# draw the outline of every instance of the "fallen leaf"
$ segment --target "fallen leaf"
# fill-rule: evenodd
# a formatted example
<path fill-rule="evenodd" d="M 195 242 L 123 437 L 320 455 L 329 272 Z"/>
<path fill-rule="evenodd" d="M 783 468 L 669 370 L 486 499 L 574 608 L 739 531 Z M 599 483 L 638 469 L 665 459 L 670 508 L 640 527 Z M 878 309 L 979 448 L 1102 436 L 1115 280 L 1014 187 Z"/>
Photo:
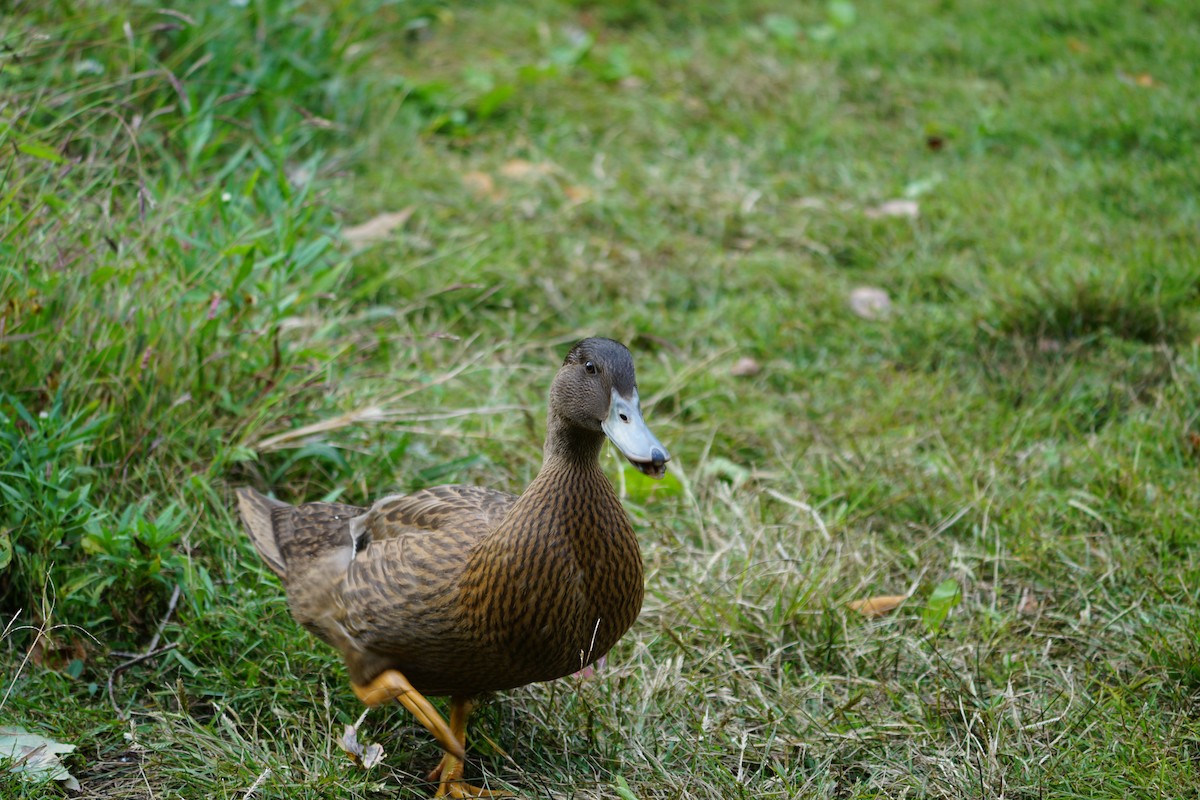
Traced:
<path fill-rule="evenodd" d="M 1048 353 L 1059 352 L 1063 350 L 1063 343 L 1058 340 L 1050 338 L 1040 338 L 1037 342 L 1037 348 L 1039 352 Z"/>
<path fill-rule="evenodd" d="M 8 770 L 30 781 L 43 782 L 51 779 L 61 782 L 64 788 L 73 791 L 80 791 L 81 787 L 78 781 L 63 765 L 58 756 L 75 751 L 76 746 L 63 743 L 29 732 L 22 727 L 0 727 L 0 760 L 14 762 Z"/>
<path fill-rule="evenodd" d="M 502 165 L 499 171 L 502 176 L 506 178 L 520 180 L 531 180 L 548 175 L 554 172 L 554 165 L 546 162 L 533 162 L 522 159 L 513 159 Z"/>
<path fill-rule="evenodd" d="M 287 168 L 286 173 L 287 181 L 294 187 L 299 188 L 309 185 L 315 176 L 314 171 L 310 166 L 304 165 Z"/>
<path fill-rule="evenodd" d="M 1144 88 L 1152 88 L 1159 85 L 1155 78 L 1148 73 L 1129 74 L 1118 70 L 1117 75 L 1118 79 L 1129 85 Z"/>
<path fill-rule="evenodd" d="M 592 193 L 587 187 L 572 185 L 567 185 L 563 190 L 564 194 L 572 205 L 577 205 L 589 201 L 592 197 Z"/>
<path fill-rule="evenodd" d="M 915 179 L 906 184 L 903 191 L 903 198 L 910 201 L 915 201 L 920 197 L 929 193 L 937 187 L 944 179 L 941 174 L 936 172 L 926 176 Z M 916 216 L 919 210 L 914 206 L 913 215 Z"/>
<path fill-rule="evenodd" d="M 849 299 L 849 305 L 853 313 L 861 318 L 869 320 L 878 320 L 889 316 L 892 310 L 892 304 L 889 296 L 886 291 L 875 287 L 857 287 L 850 292 Z"/>
<path fill-rule="evenodd" d="M 848 602 L 847 606 L 850 610 L 855 611 L 869 618 L 874 618 L 882 616 L 896 609 L 908 599 L 908 595 L 886 595 L 872 597 Z"/>
<path fill-rule="evenodd" d="M 346 725 L 344 733 L 338 743 L 356 765 L 368 769 L 379 763 L 385 754 L 381 745 L 374 743 L 365 747 L 357 740 L 357 727 L 364 717 L 360 717 L 354 725 Z"/>
<path fill-rule="evenodd" d="M 730 370 L 730 374 L 735 377 L 750 377 L 761 373 L 761 365 L 754 358 L 748 357 L 743 357 L 733 364 Z"/>
<path fill-rule="evenodd" d="M 864 210 L 866 216 L 873 219 L 891 217 L 915 219 L 919 217 L 919 205 L 916 201 L 909 199 L 895 199 L 886 201 L 875 207 Z"/>
<path fill-rule="evenodd" d="M 499 196 L 496 190 L 494 181 L 490 175 L 484 172 L 472 171 L 462 175 L 463 185 L 478 199 L 497 199 Z"/>
<path fill-rule="evenodd" d="M 343 238 L 353 246 L 358 247 L 386 239 L 391 233 L 404 225 L 411 217 L 415 211 L 415 207 L 409 207 L 399 211 L 383 213 L 376 216 L 364 223 L 344 229 L 342 233 Z"/>
<path fill-rule="evenodd" d="M 1024 589 L 1016 611 L 1023 616 L 1031 616 L 1037 614 L 1040 608 L 1040 603 L 1030 590 Z"/>

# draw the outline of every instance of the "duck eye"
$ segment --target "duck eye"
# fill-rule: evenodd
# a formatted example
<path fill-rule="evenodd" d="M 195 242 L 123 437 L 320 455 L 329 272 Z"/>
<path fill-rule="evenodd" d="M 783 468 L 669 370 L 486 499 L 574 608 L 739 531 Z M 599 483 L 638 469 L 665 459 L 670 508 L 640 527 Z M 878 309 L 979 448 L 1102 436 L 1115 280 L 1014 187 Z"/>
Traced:
<path fill-rule="evenodd" d="M 596 366 L 591 360 L 585 362 L 585 369 L 588 374 L 596 374 L 598 370 Z"/>

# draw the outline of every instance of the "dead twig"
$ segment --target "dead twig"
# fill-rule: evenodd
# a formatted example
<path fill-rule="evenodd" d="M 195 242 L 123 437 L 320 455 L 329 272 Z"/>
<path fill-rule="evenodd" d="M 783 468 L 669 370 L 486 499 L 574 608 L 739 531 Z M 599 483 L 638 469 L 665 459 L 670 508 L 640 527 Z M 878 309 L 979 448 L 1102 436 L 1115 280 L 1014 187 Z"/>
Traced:
<path fill-rule="evenodd" d="M 120 709 L 115 696 L 115 681 L 118 675 L 125 670 L 137 664 L 154 658 L 176 648 L 179 643 L 171 643 L 159 648 L 157 646 L 166 625 L 175 611 L 181 592 L 181 586 L 176 584 L 169 602 L 167 610 L 157 626 L 155 633 L 145 651 L 128 659 L 115 667 L 109 675 L 107 683 L 107 692 L 112 706 L 118 718 L 125 722 L 129 717 Z"/>
<path fill-rule="evenodd" d="M 181 585 L 176 583 L 171 597 L 169 601 L 167 610 L 157 626 L 155 633 L 145 652 L 153 651 L 157 646 L 162 633 L 173 614 L 176 608 L 181 592 Z"/>
<path fill-rule="evenodd" d="M 119 719 L 125 722 L 128 718 L 116 702 L 114 685 L 115 678 L 123 671 L 141 662 L 154 658 L 178 647 L 178 643 L 171 643 L 158 649 L 141 654 L 116 666 L 110 674 L 107 683 L 107 689 L 110 701 Z"/>
<path fill-rule="evenodd" d="M 390 422 L 394 421 L 403 424 L 447 420 L 470 416 L 492 415 L 512 411 L 524 411 L 524 405 L 496 405 L 484 407 L 457 409 L 433 413 L 426 413 L 405 409 L 389 409 L 377 406 L 368 407 L 272 436 L 251 445 L 257 451 L 264 452 L 298 446 L 300 440 L 348 427 L 367 423 Z"/>

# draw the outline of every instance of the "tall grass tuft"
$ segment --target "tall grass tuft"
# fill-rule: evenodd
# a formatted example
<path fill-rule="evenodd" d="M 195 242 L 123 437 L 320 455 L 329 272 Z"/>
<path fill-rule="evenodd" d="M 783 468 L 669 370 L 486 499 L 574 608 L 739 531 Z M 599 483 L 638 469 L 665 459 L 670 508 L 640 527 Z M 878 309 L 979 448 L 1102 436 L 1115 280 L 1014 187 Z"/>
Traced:
<path fill-rule="evenodd" d="M 292 410 L 260 402 L 264 389 L 291 385 L 302 398 L 300 362 L 328 357 L 328 339 L 305 347 L 287 334 L 289 322 L 318 312 L 345 279 L 347 262 L 337 249 L 336 222 L 324 197 L 331 146 L 366 120 L 375 86 L 367 69 L 382 24 L 424 12 L 380 2 L 323 5 L 286 0 L 234 3 L 210 1 L 181 8 L 96 6 L 90 3 L 20 4 L 0 22 L 0 62 L 6 93 L 0 113 L 0 150 L 6 152 L 0 206 L 0 491 L 5 501 L 0 517 L 0 613 L 32 612 L 30 599 L 48 593 L 54 619 L 38 619 L 39 626 L 77 625 L 116 647 L 131 645 L 153 628 L 175 583 L 196 570 L 185 536 L 190 476 L 207 467 L 220 471 L 246 454 L 236 446 L 246 428 Z M 187 599 L 204 606 L 206 578 L 185 585 Z"/>

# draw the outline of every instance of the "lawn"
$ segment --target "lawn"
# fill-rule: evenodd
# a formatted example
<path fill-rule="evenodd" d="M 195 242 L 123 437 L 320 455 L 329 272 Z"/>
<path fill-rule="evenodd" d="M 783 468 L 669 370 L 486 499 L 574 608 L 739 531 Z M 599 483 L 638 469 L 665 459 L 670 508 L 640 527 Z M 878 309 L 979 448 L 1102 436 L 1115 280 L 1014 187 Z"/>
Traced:
<path fill-rule="evenodd" d="M 290 620 L 280 583 L 259 561 L 233 513 L 233 488 L 246 483 L 290 501 L 370 498 L 453 481 L 520 491 L 539 469 L 548 383 L 571 342 L 593 333 L 624 340 L 635 354 L 646 420 L 673 455 L 666 481 L 653 484 L 607 450 L 603 458 L 640 535 L 647 576 L 644 612 L 598 673 L 485 697 L 472 722 L 468 778 L 530 797 L 621 798 L 1181 797 L 1200 791 L 1200 64 L 1200 5 L 1184 2 L 781 2 L 610 0 L 501 4 L 371 0 L 200 0 L 175 7 L 65 0 L 9 3 L 0 24 L 0 721 L 78 748 L 63 760 L 90 798 L 420 798 L 439 748 L 401 707 L 372 710 L 357 733 L 386 752 L 374 768 L 355 767 L 336 742 L 361 712 L 337 656 Z M 13 774 L 0 779 L 1 798 L 78 796 Z"/>

